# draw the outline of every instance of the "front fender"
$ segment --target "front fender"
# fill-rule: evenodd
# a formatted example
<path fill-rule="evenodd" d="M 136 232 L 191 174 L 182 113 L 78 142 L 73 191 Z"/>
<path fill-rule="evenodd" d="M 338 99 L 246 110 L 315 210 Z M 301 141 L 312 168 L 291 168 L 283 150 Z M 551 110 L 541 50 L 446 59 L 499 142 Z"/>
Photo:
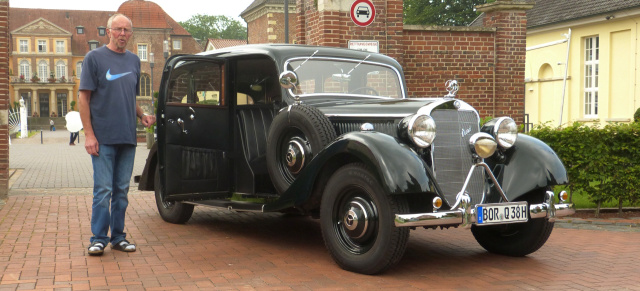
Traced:
<path fill-rule="evenodd" d="M 486 162 L 492 168 L 508 199 L 512 201 L 525 194 L 533 190 L 550 186 L 568 184 L 568 178 L 567 172 L 562 162 L 555 152 L 546 144 L 540 140 L 524 134 L 519 134 L 517 141 L 512 148 L 506 152 L 504 161 L 497 161 L 493 159 L 487 159 Z"/>
<path fill-rule="evenodd" d="M 308 200 L 314 187 L 313 183 L 325 168 L 325 165 L 336 162 L 342 163 L 346 160 L 362 162 L 379 177 L 379 181 L 385 192 L 392 194 L 428 192 L 437 192 L 433 177 L 430 169 L 417 154 L 410 148 L 389 135 L 377 132 L 351 132 L 341 136 L 329 145 L 310 162 L 286 191 L 281 196 L 278 202 L 266 207 L 271 210 L 286 208 L 288 206 L 299 205 Z"/>

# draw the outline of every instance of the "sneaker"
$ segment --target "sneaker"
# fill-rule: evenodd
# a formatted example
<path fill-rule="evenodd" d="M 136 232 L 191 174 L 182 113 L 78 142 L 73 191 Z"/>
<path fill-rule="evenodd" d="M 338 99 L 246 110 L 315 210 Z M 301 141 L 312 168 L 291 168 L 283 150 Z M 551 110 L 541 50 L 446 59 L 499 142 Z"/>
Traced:
<path fill-rule="evenodd" d="M 112 249 L 121 251 L 126 252 L 134 252 L 136 251 L 136 247 L 135 245 L 130 243 L 126 240 L 123 240 L 118 243 L 114 245 L 113 243 L 111 246 Z"/>
<path fill-rule="evenodd" d="M 88 251 L 89 255 L 95 256 L 99 256 L 103 255 L 105 246 L 103 243 L 99 242 L 93 242 L 89 248 L 88 247 Z"/>

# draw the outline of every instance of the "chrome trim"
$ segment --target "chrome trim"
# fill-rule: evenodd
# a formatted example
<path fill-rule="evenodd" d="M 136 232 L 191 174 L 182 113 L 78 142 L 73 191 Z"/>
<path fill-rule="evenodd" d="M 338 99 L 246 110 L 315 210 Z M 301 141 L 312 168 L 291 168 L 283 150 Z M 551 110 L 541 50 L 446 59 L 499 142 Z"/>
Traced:
<path fill-rule="evenodd" d="M 403 118 L 411 115 L 414 113 L 409 113 L 405 114 L 324 114 L 328 117 L 370 117 L 374 118 L 376 117 L 397 118 Z"/>
<path fill-rule="evenodd" d="M 396 227 L 416 227 L 421 226 L 425 227 L 444 226 L 460 226 L 464 228 L 469 228 L 477 223 L 475 212 L 475 208 L 473 204 L 467 202 L 468 195 L 463 194 L 464 198 L 460 208 L 454 210 L 431 213 L 401 214 L 396 214 L 394 221 Z M 546 194 L 548 200 L 542 203 L 529 205 L 529 218 L 545 218 L 552 222 L 558 217 L 562 217 L 571 215 L 575 213 L 575 205 L 571 203 L 555 203 L 553 192 L 549 191 Z"/>
<path fill-rule="evenodd" d="M 474 170 L 477 167 L 481 167 L 485 169 L 485 173 L 490 177 L 494 184 L 494 185 L 500 194 L 504 202 L 509 202 L 509 201 L 500 185 L 487 164 L 483 162 L 479 162 L 471 167 L 466 178 L 462 188 L 458 194 L 456 202 L 451 208 L 454 209 L 458 207 L 462 201 L 464 195 L 468 195 L 465 192 Z M 485 193 L 483 193 L 483 202 Z M 477 202 L 482 204 L 482 201 Z"/>

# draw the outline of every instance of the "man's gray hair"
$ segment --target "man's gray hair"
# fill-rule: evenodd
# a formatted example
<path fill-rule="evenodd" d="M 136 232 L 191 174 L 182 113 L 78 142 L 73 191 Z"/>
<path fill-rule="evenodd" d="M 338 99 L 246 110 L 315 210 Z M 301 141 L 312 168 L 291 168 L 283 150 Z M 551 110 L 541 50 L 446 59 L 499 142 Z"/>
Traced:
<path fill-rule="evenodd" d="M 111 26 L 113 21 L 116 17 L 121 16 L 125 17 L 129 22 L 132 27 L 132 22 L 130 18 L 123 14 L 119 13 L 115 13 L 109 18 L 107 24 L 107 28 L 111 29 Z"/>

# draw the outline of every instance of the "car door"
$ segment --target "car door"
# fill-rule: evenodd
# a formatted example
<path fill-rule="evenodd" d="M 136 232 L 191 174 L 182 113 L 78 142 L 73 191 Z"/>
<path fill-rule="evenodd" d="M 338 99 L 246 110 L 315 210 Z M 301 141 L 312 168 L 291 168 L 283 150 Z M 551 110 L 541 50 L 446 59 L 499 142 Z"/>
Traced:
<path fill-rule="evenodd" d="M 201 56 L 178 56 L 170 59 L 165 67 L 158 103 L 159 120 L 158 125 L 158 143 L 160 174 L 167 200 L 179 201 L 183 200 L 220 198 L 230 195 L 229 175 L 231 143 L 230 120 L 230 109 L 226 101 L 227 97 L 228 66 L 224 60 Z"/>

